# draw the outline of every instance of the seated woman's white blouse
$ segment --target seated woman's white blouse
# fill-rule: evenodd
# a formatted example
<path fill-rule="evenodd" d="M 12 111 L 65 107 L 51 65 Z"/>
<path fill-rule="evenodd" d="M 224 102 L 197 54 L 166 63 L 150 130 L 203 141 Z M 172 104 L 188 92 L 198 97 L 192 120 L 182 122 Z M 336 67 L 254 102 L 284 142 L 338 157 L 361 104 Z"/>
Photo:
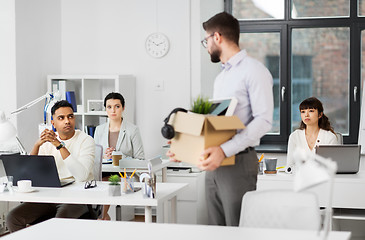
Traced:
<path fill-rule="evenodd" d="M 295 151 L 296 148 L 300 148 L 309 151 L 315 152 L 315 147 L 319 145 L 332 144 L 340 144 L 340 139 L 334 134 L 330 131 L 325 131 L 327 130 L 320 129 L 315 145 L 312 150 L 310 149 L 306 140 L 305 134 L 305 130 L 303 129 L 304 130 L 296 129 L 289 137 L 288 145 L 287 158 L 287 167 L 293 167 L 295 164 L 295 159 L 293 155 Z"/>

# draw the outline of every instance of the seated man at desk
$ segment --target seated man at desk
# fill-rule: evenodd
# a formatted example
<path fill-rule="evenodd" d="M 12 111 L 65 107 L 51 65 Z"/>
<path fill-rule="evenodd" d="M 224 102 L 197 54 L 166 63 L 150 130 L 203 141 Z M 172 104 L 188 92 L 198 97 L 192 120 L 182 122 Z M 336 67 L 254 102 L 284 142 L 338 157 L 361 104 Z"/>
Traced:
<path fill-rule="evenodd" d="M 79 130 L 75 130 L 75 120 L 72 105 L 65 100 L 57 102 L 52 108 L 51 112 L 53 119 L 51 122 L 57 133 L 48 129 L 44 130 L 31 151 L 31 155 L 53 155 L 55 159 L 60 179 L 74 178 L 77 181 L 87 181 L 93 179 L 93 172 L 95 149 L 95 144 L 92 137 Z M 63 218 L 78 218 L 88 211 L 87 205 L 80 204 L 34 203 L 23 203 L 9 212 L 6 221 L 8 229 L 12 232 L 25 228 L 28 224 L 32 224 L 39 221 L 54 217 Z"/>

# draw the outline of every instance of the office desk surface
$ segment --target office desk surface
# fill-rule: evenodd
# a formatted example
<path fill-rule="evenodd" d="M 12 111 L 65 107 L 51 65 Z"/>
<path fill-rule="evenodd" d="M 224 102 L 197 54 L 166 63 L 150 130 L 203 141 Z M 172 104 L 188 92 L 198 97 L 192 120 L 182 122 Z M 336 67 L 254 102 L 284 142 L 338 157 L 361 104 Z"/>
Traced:
<path fill-rule="evenodd" d="M 160 203 L 170 199 L 176 195 L 181 190 L 188 185 L 184 183 L 157 183 L 156 188 L 156 199 L 144 198 L 142 195 L 142 190 L 132 194 L 123 194 L 115 197 L 109 196 L 108 189 L 108 182 L 97 182 L 97 188 L 84 189 L 84 183 L 80 182 L 76 182 L 68 186 L 60 188 L 50 188 L 36 187 L 34 192 L 28 193 L 20 193 L 15 191 L 12 193 L 8 192 L 0 193 L 0 201 L 21 201 L 32 202 L 55 203 L 87 204 L 114 205 L 146 206 L 156 206 Z M 136 182 L 136 186 L 140 185 Z"/>
<path fill-rule="evenodd" d="M 311 231 L 275 229 L 246 228 L 217 226 L 195 225 L 167 224 L 149 224 L 134 222 L 99 221 L 91 220 L 64 219 L 52 219 L 19 231 L 5 236 L 1 239 L 8 240 L 17 239 L 51 239 L 55 240 L 76 239 L 131 239 L 136 240 L 143 239 L 175 240 L 198 239 L 220 240 L 225 239 L 239 239 L 262 240 L 272 239 L 289 240 L 295 239 L 298 240 L 312 240 L 321 239 L 317 232 Z M 327 240 L 350 240 L 351 232 L 331 232 Z"/>
<path fill-rule="evenodd" d="M 52 203 L 86 204 L 113 205 L 136 206 L 141 206 L 145 207 L 145 222 L 152 222 L 152 207 L 159 207 L 165 203 L 166 201 L 171 199 L 171 207 L 172 221 L 176 223 L 176 195 L 189 184 L 183 183 L 157 183 L 156 188 L 156 198 L 154 199 L 143 197 L 142 190 L 132 194 L 122 194 L 122 196 L 109 196 L 108 187 L 108 182 L 97 182 L 97 188 L 84 189 L 84 183 L 80 182 L 76 182 L 71 185 L 61 188 L 43 188 L 39 187 L 35 188 L 36 191 L 28 193 L 20 193 L 15 191 L 12 193 L 8 192 L 0 193 L 0 201 L 27 202 Z M 137 187 L 140 183 L 135 183 Z M 167 221 L 166 217 L 163 221 Z"/>
<path fill-rule="evenodd" d="M 361 209 L 365 209 L 365 192 L 362 190 L 365 189 L 365 171 L 361 171 L 356 174 L 336 174 L 334 181 L 333 202 L 332 206 L 335 208 L 344 208 Z M 288 174 L 281 172 L 277 174 L 273 175 L 258 175 L 257 190 L 265 190 L 276 189 L 293 190 L 294 174 Z M 328 185 L 329 184 L 325 183 L 320 185 L 307 191 L 314 192 L 318 196 L 319 202 L 321 206 L 325 206 L 327 203 L 328 195 Z"/>

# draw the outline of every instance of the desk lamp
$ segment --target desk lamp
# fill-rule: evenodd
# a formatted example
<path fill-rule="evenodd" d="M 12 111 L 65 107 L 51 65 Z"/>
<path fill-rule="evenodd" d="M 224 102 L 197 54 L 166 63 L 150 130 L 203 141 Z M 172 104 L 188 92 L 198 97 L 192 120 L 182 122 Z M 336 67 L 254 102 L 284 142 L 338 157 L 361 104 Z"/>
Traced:
<path fill-rule="evenodd" d="M 330 159 L 324 158 L 312 152 L 307 151 L 300 149 L 296 149 L 295 153 L 296 157 L 296 162 L 297 170 L 295 174 L 294 185 L 294 191 L 302 191 L 316 186 L 329 181 L 329 195 L 325 213 L 323 239 L 327 239 L 330 227 L 331 220 L 332 216 L 332 197 L 333 193 L 334 177 L 336 173 L 337 169 L 337 163 Z"/>
<path fill-rule="evenodd" d="M 17 132 L 15 127 L 14 126 L 9 120 L 10 117 L 6 117 L 4 112 L 0 110 L 0 142 L 8 141 L 12 139 L 13 138 L 15 138 L 17 143 L 18 148 L 21 154 L 26 154 L 26 151 L 24 147 L 17 136 Z M 10 113 L 11 117 L 18 114 L 39 102 L 44 99 L 46 99 L 46 101 L 44 109 L 44 124 L 46 124 L 47 120 L 47 114 L 56 101 L 60 99 L 60 93 L 58 92 L 53 93 L 47 93 L 44 95 L 36 99 L 25 105 Z"/>
<path fill-rule="evenodd" d="M 6 119 L 5 114 L 4 112 L 0 110 L 0 142 L 8 141 L 13 139 L 14 137 L 16 140 L 18 149 L 20 150 L 21 154 L 24 154 L 22 147 L 21 149 L 21 144 L 19 140 L 16 135 L 17 132 L 16 129 L 12 123 Z"/>

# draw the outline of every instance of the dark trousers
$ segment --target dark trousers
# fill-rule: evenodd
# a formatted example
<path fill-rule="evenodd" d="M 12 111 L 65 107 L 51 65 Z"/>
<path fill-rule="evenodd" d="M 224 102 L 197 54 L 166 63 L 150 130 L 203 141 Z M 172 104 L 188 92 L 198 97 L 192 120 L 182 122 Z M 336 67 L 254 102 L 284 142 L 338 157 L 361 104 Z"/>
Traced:
<path fill-rule="evenodd" d="M 256 190 L 258 167 L 258 161 L 256 151 L 250 148 L 246 153 L 241 153 L 236 155 L 235 165 L 229 166 L 223 166 L 213 171 L 207 171 L 205 180 L 206 186 L 206 197 L 209 220 L 209 225 L 238 226 L 240 217 L 242 197 L 247 192 Z"/>
<path fill-rule="evenodd" d="M 10 232 L 13 232 L 25 228 L 29 224 L 34 224 L 54 217 L 59 218 L 78 218 L 88 211 L 87 205 L 77 204 L 64 204 L 42 203 L 23 203 L 10 211 L 6 219 L 6 224 Z"/>

